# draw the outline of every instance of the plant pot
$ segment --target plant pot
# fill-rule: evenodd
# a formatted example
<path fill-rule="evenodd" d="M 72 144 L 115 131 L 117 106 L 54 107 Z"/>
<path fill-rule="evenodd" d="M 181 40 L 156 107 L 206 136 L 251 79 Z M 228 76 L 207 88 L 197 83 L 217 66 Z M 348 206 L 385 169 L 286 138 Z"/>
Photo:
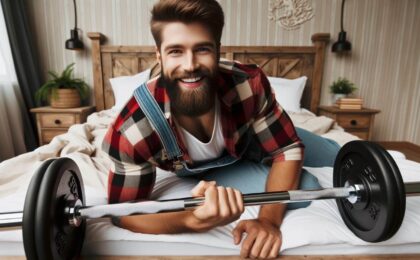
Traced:
<path fill-rule="evenodd" d="M 51 96 L 50 101 L 50 103 L 51 107 L 56 108 L 71 108 L 80 107 L 81 103 L 81 99 L 79 93 L 76 89 L 57 89 L 57 94 L 55 97 Z"/>
<path fill-rule="evenodd" d="M 339 99 L 347 97 L 347 94 L 332 94 L 332 104 L 335 104 Z"/>

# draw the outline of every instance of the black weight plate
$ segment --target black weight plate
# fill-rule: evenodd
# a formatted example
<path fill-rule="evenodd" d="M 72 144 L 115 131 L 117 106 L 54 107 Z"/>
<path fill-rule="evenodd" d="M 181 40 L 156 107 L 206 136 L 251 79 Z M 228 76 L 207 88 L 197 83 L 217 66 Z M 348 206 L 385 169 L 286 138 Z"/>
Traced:
<path fill-rule="evenodd" d="M 37 203 L 37 207 L 35 217 L 35 229 L 36 247 L 39 258 L 43 260 L 56 259 L 73 259 L 78 256 L 82 248 L 86 224 L 84 220 L 79 227 L 74 227 L 68 224 L 68 220 L 64 215 L 64 210 L 68 202 L 77 198 L 81 201 L 83 206 L 85 203 L 85 198 L 83 184 L 79 170 L 74 161 L 68 158 L 58 158 L 48 168 L 42 181 Z"/>
<path fill-rule="evenodd" d="M 396 163 L 390 154 L 381 146 L 375 143 L 371 143 L 373 147 L 379 151 L 384 157 L 388 162 L 388 166 L 391 168 L 390 173 L 394 173 L 394 178 L 397 180 L 396 185 L 397 183 L 399 193 L 397 194 L 400 196 L 394 196 L 396 205 L 396 208 L 402 209 L 396 211 L 395 221 L 393 227 L 390 231 L 390 237 L 396 233 L 399 229 L 401 225 L 405 215 L 406 201 L 406 197 L 405 186 L 400 172 L 398 167 Z"/>
<path fill-rule="evenodd" d="M 337 204 L 341 215 L 345 223 L 352 232 L 360 238 L 369 242 L 378 242 L 386 240 L 393 236 L 401 224 L 404 216 L 405 208 L 405 195 L 404 184 L 397 166 L 388 153 L 379 146 L 373 143 L 364 141 L 352 141 L 343 146 L 337 156 L 334 166 L 334 173 L 333 182 L 335 187 L 343 187 L 347 182 L 350 184 L 362 184 L 364 192 L 361 201 L 352 204 L 346 199 L 337 199 Z"/>
<path fill-rule="evenodd" d="M 26 258 L 30 260 L 34 260 L 38 259 L 35 242 L 35 230 L 34 232 L 35 224 L 35 216 L 37 200 L 41 183 L 45 173 L 48 167 L 54 160 L 53 158 L 42 163 L 36 171 L 33 176 L 28 187 L 25 199 L 22 220 L 22 231 L 24 247 Z"/>

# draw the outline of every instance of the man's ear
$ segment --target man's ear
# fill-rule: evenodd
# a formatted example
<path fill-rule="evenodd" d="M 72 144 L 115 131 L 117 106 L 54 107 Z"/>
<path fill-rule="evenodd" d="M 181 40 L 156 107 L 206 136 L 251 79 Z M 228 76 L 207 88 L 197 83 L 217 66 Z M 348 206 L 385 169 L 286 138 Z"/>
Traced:
<path fill-rule="evenodd" d="M 218 63 L 220 61 L 220 57 L 221 55 L 220 54 L 221 44 L 219 41 L 216 45 L 217 60 Z"/>
<path fill-rule="evenodd" d="M 161 55 L 158 47 L 156 45 L 155 47 L 155 51 L 157 62 L 160 63 L 161 59 Z"/>

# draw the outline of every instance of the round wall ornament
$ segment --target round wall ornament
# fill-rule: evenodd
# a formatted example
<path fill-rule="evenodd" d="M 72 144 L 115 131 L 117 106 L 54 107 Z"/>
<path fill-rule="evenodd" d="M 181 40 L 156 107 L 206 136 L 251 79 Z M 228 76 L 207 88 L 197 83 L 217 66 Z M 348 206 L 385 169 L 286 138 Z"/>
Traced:
<path fill-rule="evenodd" d="M 270 0 L 269 5 L 269 14 L 268 18 L 274 21 L 283 28 L 287 30 L 291 30 L 298 29 L 300 25 L 309 20 L 314 16 L 313 9 L 310 0 Z"/>

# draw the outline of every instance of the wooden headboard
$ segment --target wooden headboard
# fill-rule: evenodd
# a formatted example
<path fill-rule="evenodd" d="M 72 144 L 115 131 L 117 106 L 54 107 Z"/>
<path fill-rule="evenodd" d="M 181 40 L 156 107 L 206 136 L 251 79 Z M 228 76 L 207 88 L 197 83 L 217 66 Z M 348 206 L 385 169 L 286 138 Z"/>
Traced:
<path fill-rule="evenodd" d="M 316 113 L 320 100 L 325 51 L 331 36 L 327 33 L 318 33 L 311 36 L 313 45 L 309 46 L 222 46 L 221 51 L 221 57 L 246 63 L 254 63 L 259 65 L 265 72 L 268 76 L 272 76 L 293 79 L 304 75 L 308 78 L 301 102 L 303 107 L 315 113 Z M 153 68 L 152 74 L 160 73 L 157 65 L 154 46 L 120 46 L 104 45 L 105 40 L 105 36 L 97 32 L 91 32 L 87 35 L 92 41 L 92 60 L 93 68 L 95 101 L 97 111 L 99 111 L 110 108 L 114 105 L 114 98 L 109 79 L 115 77 L 135 74 L 149 68 Z"/>

